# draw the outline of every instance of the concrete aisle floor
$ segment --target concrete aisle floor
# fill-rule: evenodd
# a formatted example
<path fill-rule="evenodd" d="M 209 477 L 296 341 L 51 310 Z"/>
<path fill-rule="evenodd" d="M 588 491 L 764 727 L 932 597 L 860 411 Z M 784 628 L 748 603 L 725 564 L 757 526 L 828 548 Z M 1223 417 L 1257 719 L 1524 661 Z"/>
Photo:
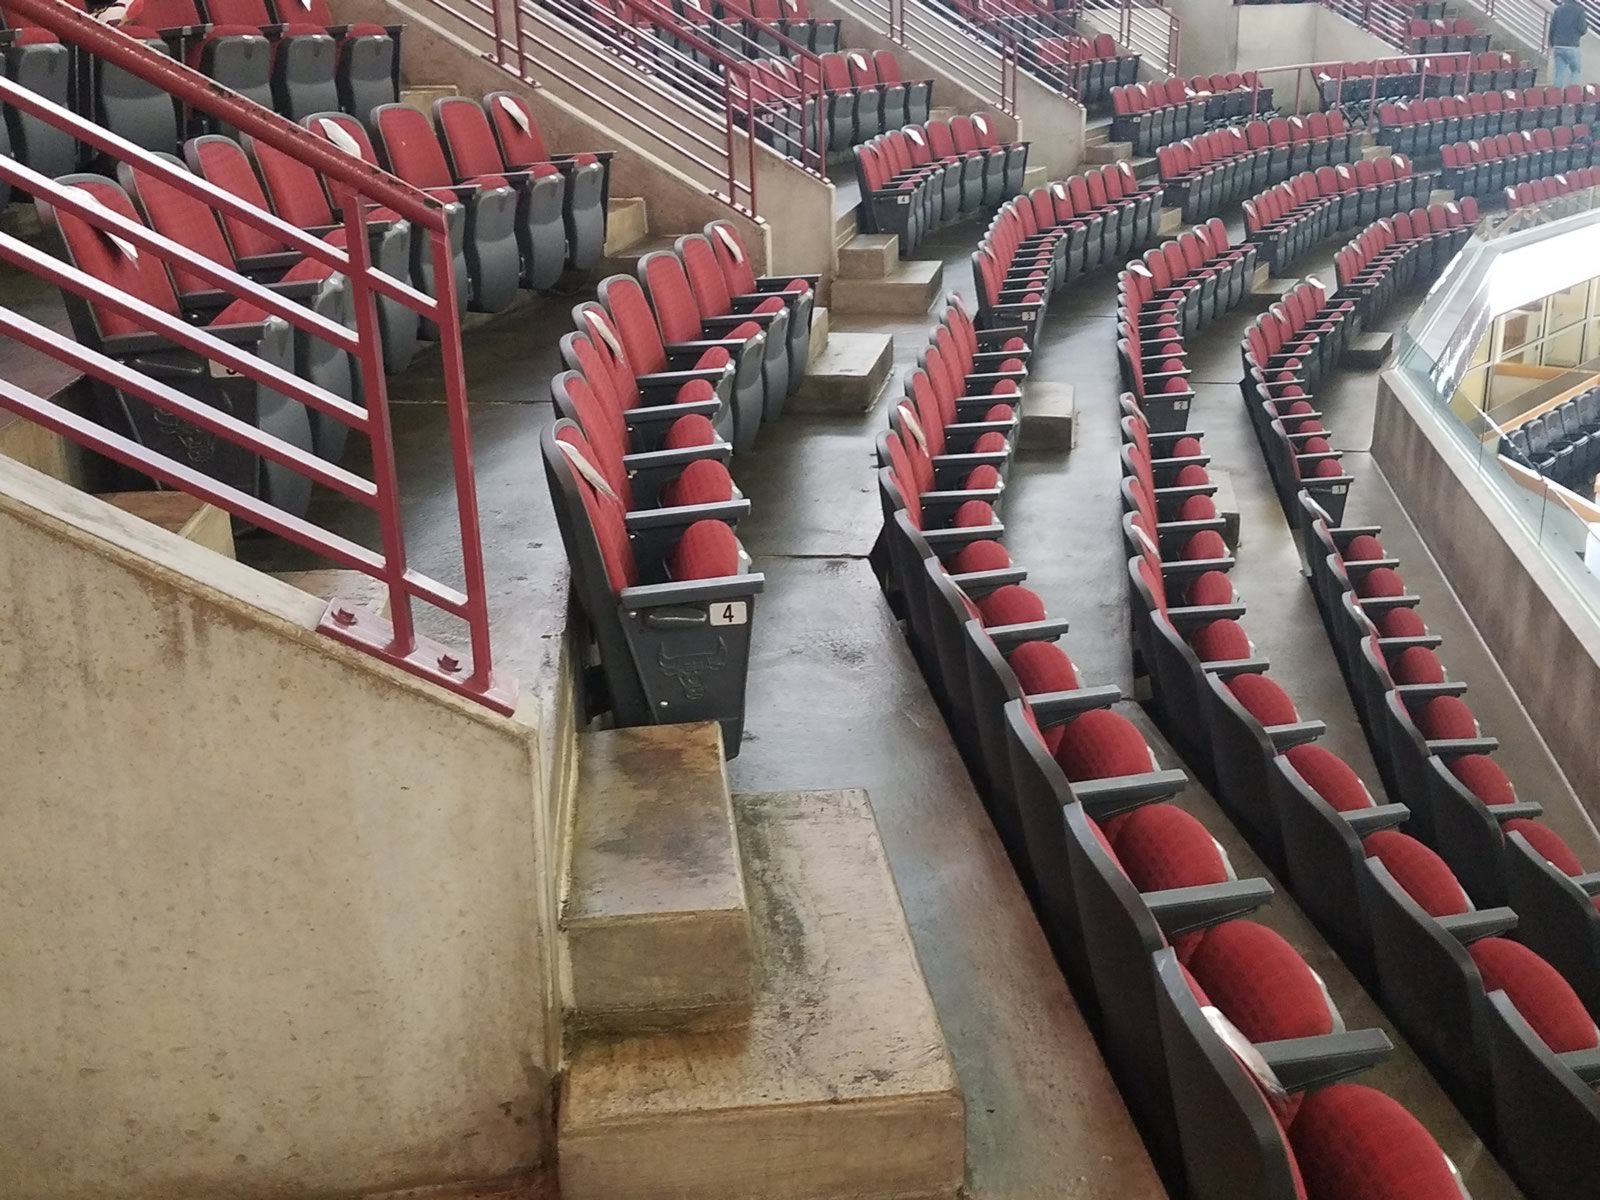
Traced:
<path fill-rule="evenodd" d="M 952 783 L 937 769 L 952 760 L 941 730 L 926 732 L 927 694 L 903 679 L 904 646 L 879 646 L 882 600 L 863 589 L 861 562 L 881 522 L 872 477 L 872 440 L 884 423 L 886 401 L 865 416 L 790 418 L 735 469 L 756 510 L 742 534 L 769 579 L 764 631 L 752 669 L 748 742 L 729 770 L 736 788 L 829 787 L 847 780 L 868 786 L 965 1084 L 1009 1106 L 1031 1078 L 995 1078 L 996 1052 L 1009 1061 L 1003 1024 L 969 1045 L 962 988 L 978 951 L 958 910 L 971 899 L 975 872 L 989 890 L 984 922 L 1011 911 L 1015 885 L 987 831 L 965 778 Z M 1051 612 L 1074 622 L 1065 644 L 1087 682 L 1132 685 L 1120 516 L 1113 276 L 1107 272 L 1054 303 L 1033 360 L 1033 379 L 1075 384 L 1078 407 L 1077 444 L 1071 452 L 1023 453 L 1014 465 L 1005 507 L 1008 546 Z M 1380 797 L 1382 790 L 1240 401 L 1238 341 L 1249 317 L 1235 313 L 1194 342 L 1199 425 L 1217 468 L 1231 473 L 1244 531 L 1236 577 L 1250 607 L 1245 624 L 1304 714 L 1328 721 L 1327 745 L 1347 758 Z M 1379 1026 L 1396 1042 L 1397 1054 L 1365 1079 L 1398 1098 L 1427 1125 L 1456 1162 L 1476 1200 L 1520 1195 L 1444 1093 L 1280 885 L 1277 898 L 1258 918 L 1287 937 L 1325 979 L 1350 1027 Z M 1470 625 L 1397 511 L 1382 520 L 1451 652 L 1448 661 L 1472 681 L 1475 707 L 1520 748 L 1507 767 L 1528 790 L 1565 786 L 1498 672 L 1473 659 Z M 969 1120 L 972 1187 L 976 1196 L 1058 1194 L 1038 1171 L 1057 1162 L 1028 1153 L 1045 1139 L 1032 1109 L 1022 1126 Z M 1369 439 L 1377 385 L 1373 374 L 1350 372 L 1336 380 L 1324 401 L 1341 440 L 1364 447 Z M 1178 800 L 1224 842 L 1240 875 L 1269 874 L 1203 787 L 1193 783 Z M 930 242 L 922 253 L 945 258 L 946 284 L 972 294 L 966 260 L 971 234 L 961 231 Z M 897 364 L 910 364 L 926 340 L 928 322 L 838 322 L 837 328 L 893 331 Z M 1021 963 L 1007 945 L 1005 988 L 1050 992 L 1049 962 Z M 1364 503 L 1381 509 L 1388 492 L 1366 454 L 1356 454 Z M 1144 730 L 1163 764 L 1182 765 L 1142 709 L 1130 701 L 1121 709 Z M 975 838 L 985 843 L 953 876 L 948 847 Z"/>

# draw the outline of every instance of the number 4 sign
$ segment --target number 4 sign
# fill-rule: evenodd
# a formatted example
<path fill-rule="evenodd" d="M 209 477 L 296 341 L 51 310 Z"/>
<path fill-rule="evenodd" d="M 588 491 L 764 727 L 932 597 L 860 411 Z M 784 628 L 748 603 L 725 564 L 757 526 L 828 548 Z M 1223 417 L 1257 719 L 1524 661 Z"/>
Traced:
<path fill-rule="evenodd" d="M 748 621 L 748 602 L 739 601 L 716 604 L 710 607 L 709 621 L 712 626 L 745 625 Z"/>

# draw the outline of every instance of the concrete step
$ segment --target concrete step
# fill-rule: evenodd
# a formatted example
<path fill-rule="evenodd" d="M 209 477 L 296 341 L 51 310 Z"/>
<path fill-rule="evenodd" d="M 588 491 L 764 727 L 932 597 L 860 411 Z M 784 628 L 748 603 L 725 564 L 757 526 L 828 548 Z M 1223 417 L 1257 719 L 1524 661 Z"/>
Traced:
<path fill-rule="evenodd" d="M 1031 191 L 1036 188 L 1044 186 L 1051 181 L 1049 167 L 1043 164 L 1027 167 L 1024 179 L 1024 192 Z"/>
<path fill-rule="evenodd" d="M 303 591 L 330 602 L 337 599 L 386 618 L 390 610 L 390 595 L 387 587 L 378 580 L 359 571 L 340 569 L 313 569 L 311 570 L 274 572 L 275 577 Z"/>
<path fill-rule="evenodd" d="M 1130 158 L 1130 163 L 1136 178 L 1141 181 L 1155 180 L 1159 175 L 1159 161 L 1153 155 L 1148 157 Z"/>
<path fill-rule="evenodd" d="M 1158 214 L 1157 229 L 1158 236 L 1163 238 L 1176 236 L 1183 227 L 1183 213 L 1181 208 L 1175 207 L 1161 208 Z"/>
<path fill-rule="evenodd" d="M 929 116 L 929 121 L 947 121 L 955 116 L 960 115 L 959 110 L 954 107 L 944 106 L 931 106 Z"/>
<path fill-rule="evenodd" d="M 648 217 L 646 203 L 643 197 L 611 197 L 608 203 L 607 213 L 606 240 L 603 253 L 608 257 L 615 256 L 646 238 L 648 231 Z"/>
<path fill-rule="evenodd" d="M 1274 304 L 1281 302 L 1290 290 L 1300 282 L 1299 277 L 1272 277 L 1266 263 L 1261 263 L 1257 268 L 1253 279 L 1240 305 L 1245 312 L 1264 312 Z"/>
<path fill-rule="evenodd" d="M 98 498 L 123 511 L 147 521 L 228 558 L 236 558 L 230 516 L 226 511 L 200 499 L 179 491 L 142 491 L 100 494 Z"/>
<path fill-rule="evenodd" d="M 836 278 L 853 280 L 882 279 L 890 275 L 900 263 L 897 234 L 857 234 L 838 250 L 838 269 Z"/>
<path fill-rule="evenodd" d="M 1114 142 L 1105 140 L 1097 143 L 1086 144 L 1084 154 L 1084 163 L 1091 165 L 1097 165 L 1133 158 L 1133 144 L 1129 142 Z"/>
<path fill-rule="evenodd" d="M 737 1031 L 587 1041 L 574 1049 L 559 1110 L 559 1181 L 562 1200 L 829 1200 L 872 1197 L 954 1198 L 962 1182 L 965 1151 L 963 1100 L 864 791 L 736 795 L 734 808 L 755 935 L 757 994 L 748 1026 Z"/>
<path fill-rule="evenodd" d="M 432 118 L 434 101 L 441 98 L 460 95 L 459 86 L 452 84 L 409 84 L 401 89 L 399 97 L 400 102 L 414 108 Z"/>
<path fill-rule="evenodd" d="M 1091 122 L 1086 126 L 1084 143 L 1086 148 L 1104 145 L 1110 141 L 1110 121 L 1097 123 Z"/>
<path fill-rule="evenodd" d="M 1386 365 L 1393 350 L 1394 334 L 1390 331 L 1375 330 L 1370 332 L 1364 332 L 1355 337 L 1346 348 L 1344 362 L 1353 368 L 1376 370 Z"/>
<path fill-rule="evenodd" d="M 1031 381 L 1025 385 L 1025 403 L 1019 430 L 1019 449 L 1030 450 L 1038 449 L 1071 450 L 1074 439 L 1075 417 L 1075 386 L 1067 382 Z"/>
<path fill-rule="evenodd" d="M 859 233 L 859 225 L 857 213 L 857 207 L 852 207 L 836 214 L 835 220 L 834 241 L 836 249 L 841 248 L 852 240 Z"/>
<path fill-rule="evenodd" d="M 918 260 L 903 261 L 882 279 L 864 280 L 836 280 L 833 285 L 830 303 L 835 314 L 853 314 L 916 315 L 925 313 L 938 294 L 942 281 L 943 266 L 941 262 Z"/>
<path fill-rule="evenodd" d="M 888 334 L 836 332 L 829 335 L 825 349 L 819 353 L 813 349 L 812 363 L 791 403 L 791 408 L 797 411 L 836 413 L 861 413 L 872 408 L 892 367 L 893 359 L 893 339 Z"/>
<path fill-rule="evenodd" d="M 752 996 L 750 923 L 718 726 L 707 723 L 611 730 L 582 738 L 570 861 L 561 918 L 570 969 L 572 1005 L 580 1028 L 627 1032 L 717 1028 L 741 1022 L 749 1012 Z"/>

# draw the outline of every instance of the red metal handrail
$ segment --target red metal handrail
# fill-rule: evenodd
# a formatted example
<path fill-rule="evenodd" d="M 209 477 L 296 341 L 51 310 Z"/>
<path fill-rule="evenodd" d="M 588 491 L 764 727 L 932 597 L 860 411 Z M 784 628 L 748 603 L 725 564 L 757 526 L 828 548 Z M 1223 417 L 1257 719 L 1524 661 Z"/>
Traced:
<path fill-rule="evenodd" d="M 1426 82 L 1432 68 L 1427 55 L 1402 55 L 1356 62 L 1347 60 L 1278 65 L 1253 69 L 1251 117 L 1261 112 L 1260 97 L 1267 76 L 1293 72 L 1295 86 L 1292 113 L 1299 113 L 1303 110 L 1304 85 L 1310 82 L 1312 95 L 1320 96 L 1319 76 L 1327 76 L 1335 82 L 1341 98 L 1346 79 L 1370 82 L 1369 113 L 1379 99 L 1378 90 L 1380 82 L 1392 82 L 1397 75 L 1380 75 L 1377 68 L 1392 64 L 1408 66 L 1411 70 L 1401 74 L 1415 73 L 1418 77 L 1416 95 L 1426 96 Z M 1265 90 L 1271 90 L 1281 109 L 1283 98 L 1278 87 L 1274 85 Z M 1359 73 L 1351 69 L 1358 66 L 1373 68 Z"/>
<path fill-rule="evenodd" d="M 365 547 L 13 384 L 0 380 L 0 406 L 166 485 L 191 493 L 338 566 L 379 579 L 389 593 L 390 619 L 341 600 L 330 603 L 319 630 L 503 713 L 513 711 L 517 684 L 493 670 L 484 572 L 451 247 L 442 203 L 59 0 L 6 0 L 11 20 L 48 29 L 66 44 L 160 88 L 182 105 L 239 130 L 322 173 L 343 219 L 343 249 L 282 221 L 9 80 L 0 79 L 0 101 L 286 244 L 346 278 L 354 304 L 355 330 L 330 322 L 186 247 L 85 199 L 85 194 L 0 156 L 0 180 L 183 271 L 355 357 L 363 387 L 362 404 L 351 403 L 103 282 L 9 234 L 0 234 L 0 259 L 114 313 L 219 368 L 243 376 L 367 437 L 374 476 L 370 481 L 172 388 L 133 367 L 0 306 L 0 332 L 127 395 L 376 512 L 381 548 Z M 412 310 L 437 327 L 443 363 L 464 577 L 460 591 L 410 568 L 404 535 L 376 305 L 379 295 Z M 370 261 L 366 212 L 388 208 L 429 242 L 438 294 L 431 298 L 377 270 Z M 436 644 L 417 633 L 412 601 L 420 601 L 466 624 L 471 654 Z"/>
<path fill-rule="evenodd" d="M 908 51 L 934 62 L 942 73 L 1009 116 L 1016 115 L 1016 75 L 1019 59 L 1019 43 L 1012 33 L 980 25 L 974 26 L 988 36 L 986 42 L 974 43 L 947 34 L 925 19 L 916 29 L 906 20 L 907 0 L 849 0 L 864 15 L 873 29 Z M 959 22 L 965 20 L 959 13 L 932 5 L 923 5 L 922 9 Z M 993 51 L 993 60 L 983 50 Z"/>
<path fill-rule="evenodd" d="M 1179 18 L 1173 11 L 1154 0 L 1075 0 L 1072 10 L 1080 28 L 1098 21 L 1115 28 L 1102 29 L 1112 34 L 1119 45 L 1138 54 L 1143 65 L 1158 73 L 1174 77 L 1180 73 L 1181 27 Z"/>

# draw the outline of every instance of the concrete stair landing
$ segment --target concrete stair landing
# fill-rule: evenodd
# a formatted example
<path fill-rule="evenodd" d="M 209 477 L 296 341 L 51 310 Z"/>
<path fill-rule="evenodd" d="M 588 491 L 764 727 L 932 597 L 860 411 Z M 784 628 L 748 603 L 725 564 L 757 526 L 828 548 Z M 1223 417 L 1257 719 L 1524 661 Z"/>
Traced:
<path fill-rule="evenodd" d="M 839 278 L 833 284 L 830 306 L 835 314 L 868 314 L 913 316 L 925 314 L 939 293 L 943 276 L 943 264 L 937 261 L 919 260 L 901 260 L 879 278 Z"/>
<path fill-rule="evenodd" d="M 559 1171 L 562 1200 L 840 1200 L 871 1197 L 954 1198 L 964 1178 L 964 1103 L 864 791 L 736 795 L 732 800 L 754 944 L 754 998 L 748 1025 L 720 1031 L 588 1040 L 574 1049 L 559 1112 Z"/>

